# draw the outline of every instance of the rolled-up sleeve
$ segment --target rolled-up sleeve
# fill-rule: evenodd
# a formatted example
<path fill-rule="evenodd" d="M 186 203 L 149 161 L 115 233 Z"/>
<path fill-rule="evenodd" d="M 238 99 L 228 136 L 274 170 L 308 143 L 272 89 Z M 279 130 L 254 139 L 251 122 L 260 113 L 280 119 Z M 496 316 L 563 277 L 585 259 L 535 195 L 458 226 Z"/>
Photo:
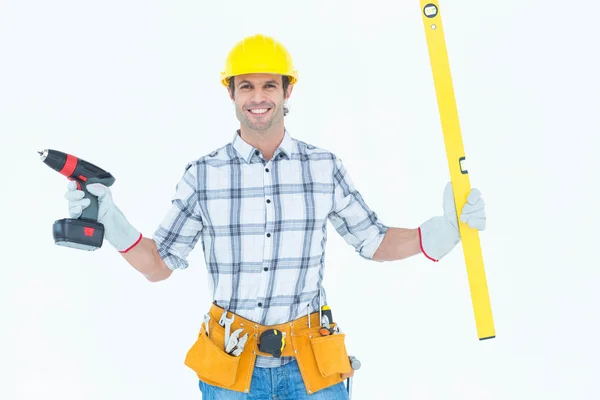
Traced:
<path fill-rule="evenodd" d="M 187 258 L 189 254 L 194 248 L 202 232 L 203 224 L 198 201 L 198 186 L 197 167 L 195 163 L 188 163 L 183 176 L 176 186 L 176 190 L 171 202 L 171 207 L 161 223 L 154 232 L 153 239 L 157 245 L 158 253 L 171 270 L 187 268 L 189 264 Z"/>
<path fill-rule="evenodd" d="M 352 245 L 361 257 L 371 260 L 374 254 L 381 243 L 389 227 L 383 224 L 378 218 L 375 212 L 370 209 L 359 192 L 355 187 L 353 182 L 341 160 L 335 156 L 333 173 L 334 185 L 334 203 L 332 212 L 329 214 L 329 218 L 336 230 L 348 244 Z"/>

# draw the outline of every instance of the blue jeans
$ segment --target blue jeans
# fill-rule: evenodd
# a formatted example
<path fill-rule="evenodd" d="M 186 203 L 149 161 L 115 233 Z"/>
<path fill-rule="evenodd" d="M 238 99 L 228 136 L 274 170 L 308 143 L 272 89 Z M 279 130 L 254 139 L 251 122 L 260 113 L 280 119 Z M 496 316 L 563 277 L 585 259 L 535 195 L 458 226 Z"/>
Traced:
<path fill-rule="evenodd" d="M 263 368 L 255 367 L 252 378 L 250 393 L 245 393 L 237 392 L 209 385 L 201 381 L 199 382 L 199 386 L 202 393 L 202 400 L 322 400 L 348 400 L 348 393 L 344 382 L 321 390 L 310 395 L 307 393 L 296 361 L 294 360 L 281 367 L 275 368 Z"/>

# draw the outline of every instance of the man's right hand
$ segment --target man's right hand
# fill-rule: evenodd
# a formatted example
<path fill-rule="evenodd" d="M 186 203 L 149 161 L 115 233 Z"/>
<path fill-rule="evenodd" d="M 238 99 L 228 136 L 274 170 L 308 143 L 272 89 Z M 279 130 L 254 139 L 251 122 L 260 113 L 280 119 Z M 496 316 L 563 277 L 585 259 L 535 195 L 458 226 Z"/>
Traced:
<path fill-rule="evenodd" d="M 98 183 L 86 185 L 86 187 L 90 194 L 98 197 L 98 222 L 103 223 L 105 231 L 104 234 L 107 241 L 120 252 L 126 252 L 141 240 L 141 233 L 130 224 L 120 210 L 115 204 L 109 187 Z M 71 218 L 79 218 L 86 207 L 90 205 L 90 200 L 84 197 L 84 192 L 77 189 L 77 185 L 75 181 L 70 181 L 68 185 L 65 197 L 68 201 L 69 214 Z"/>

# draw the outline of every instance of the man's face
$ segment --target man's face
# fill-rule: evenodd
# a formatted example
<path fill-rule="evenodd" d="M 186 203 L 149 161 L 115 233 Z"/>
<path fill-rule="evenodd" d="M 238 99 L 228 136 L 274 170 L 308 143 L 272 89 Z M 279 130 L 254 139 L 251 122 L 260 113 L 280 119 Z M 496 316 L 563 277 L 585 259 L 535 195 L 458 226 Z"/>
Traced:
<path fill-rule="evenodd" d="M 234 94 L 234 101 L 236 109 L 236 115 L 241 124 L 253 130 L 262 131 L 268 129 L 282 120 L 284 116 L 283 104 L 290 96 L 292 87 L 288 85 L 287 97 L 284 97 L 284 93 L 281 75 L 261 74 L 248 74 L 236 76 L 234 80 L 235 87 Z"/>

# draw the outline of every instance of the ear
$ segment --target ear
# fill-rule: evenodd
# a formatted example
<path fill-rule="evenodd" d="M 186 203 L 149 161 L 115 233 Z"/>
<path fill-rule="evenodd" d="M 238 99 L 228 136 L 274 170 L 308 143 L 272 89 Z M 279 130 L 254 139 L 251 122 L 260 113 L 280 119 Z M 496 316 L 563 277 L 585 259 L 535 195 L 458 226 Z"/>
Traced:
<path fill-rule="evenodd" d="M 234 98 L 233 98 L 231 89 L 228 85 L 227 89 L 229 96 L 232 101 L 234 101 Z"/>
<path fill-rule="evenodd" d="M 288 100 L 290 97 L 292 93 L 294 86 L 291 84 L 289 84 L 287 88 L 287 92 L 286 95 L 285 100 Z"/>

